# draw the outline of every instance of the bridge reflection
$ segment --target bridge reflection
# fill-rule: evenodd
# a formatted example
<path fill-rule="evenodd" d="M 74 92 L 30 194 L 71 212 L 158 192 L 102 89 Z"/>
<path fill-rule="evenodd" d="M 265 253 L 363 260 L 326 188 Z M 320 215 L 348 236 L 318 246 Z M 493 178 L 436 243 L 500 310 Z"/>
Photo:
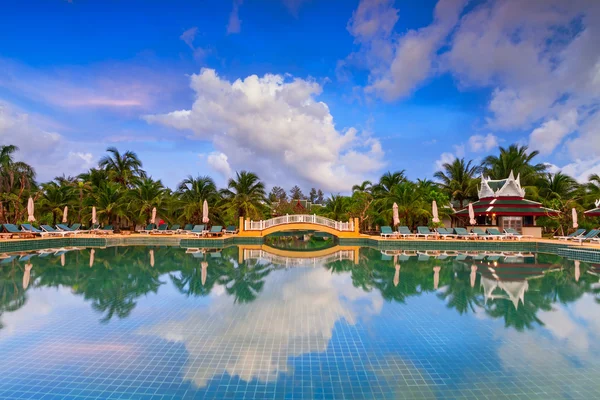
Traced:
<path fill-rule="evenodd" d="M 359 261 L 359 246 L 340 246 L 338 245 L 324 249 L 313 251 L 306 251 L 288 250 L 276 248 L 266 245 L 239 245 L 239 262 L 242 263 L 246 260 L 254 260 L 261 259 L 279 265 L 286 267 L 304 266 L 319 266 L 330 262 L 347 260 L 351 261 L 356 265 Z"/>

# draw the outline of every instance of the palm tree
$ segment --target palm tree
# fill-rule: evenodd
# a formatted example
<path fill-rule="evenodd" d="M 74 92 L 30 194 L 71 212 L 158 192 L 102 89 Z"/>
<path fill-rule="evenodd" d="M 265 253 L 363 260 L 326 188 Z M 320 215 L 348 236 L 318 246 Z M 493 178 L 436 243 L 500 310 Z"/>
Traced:
<path fill-rule="evenodd" d="M 110 147 L 106 149 L 109 154 L 102 157 L 99 162 L 99 167 L 104 169 L 108 172 L 110 180 L 118 183 L 124 186 L 130 186 L 136 178 L 144 178 L 146 175 L 142 168 L 142 163 L 135 152 L 127 151 L 122 154 L 114 147 Z"/>
<path fill-rule="evenodd" d="M 107 221 L 108 224 L 114 224 L 118 217 L 127 217 L 127 200 L 125 192 L 121 185 L 111 182 L 107 182 L 99 187 L 95 195 L 91 200 L 97 209 L 97 215 L 99 220 Z"/>
<path fill-rule="evenodd" d="M 593 203 L 600 198 L 600 174 L 591 174 L 588 179 L 588 183 L 586 184 L 587 194 L 587 198 L 589 203 Z"/>
<path fill-rule="evenodd" d="M 499 156 L 495 156 L 491 155 L 486 157 L 481 165 L 486 175 L 493 179 L 506 179 L 512 170 L 516 177 L 519 173 L 522 187 L 534 186 L 540 174 L 546 171 L 547 167 L 544 163 L 533 164 L 533 159 L 540 153 L 537 151 L 528 152 L 528 147 L 514 144 L 506 148 L 500 147 L 500 152 Z"/>
<path fill-rule="evenodd" d="M 11 219 L 15 222 L 19 219 L 20 214 L 23 210 L 23 200 L 26 196 L 25 191 L 28 191 L 35 187 L 35 173 L 32 167 L 26 163 L 15 161 L 13 155 L 18 151 L 18 147 L 13 145 L 1 145 L 0 151 L 0 221 L 6 221 Z"/>
<path fill-rule="evenodd" d="M 237 217 L 247 217 L 255 219 L 261 218 L 263 214 L 263 207 L 267 200 L 266 197 L 265 187 L 256 174 L 246 171 L 236 172 L 236 178 L 229 179 L 228 188 L 220 190 L 222 195 L 228 202 L 227 206 L 232 213 Z"/>
<path fill-rule="evenodd" d="M 48 212 L 52 214 L 52 221 L 53 225 L 57 223 L 57 217 L 62 214 L 65 206 L 68 206 L 74 197 L 73 192 L 69 186 L 61 185 L 53 181 L 52 181 L 42 185 L 42 197 L 40 203 L 41 212 Z"/>
<path fill-rule="evenodd" d="M 392 191 L 393 187 L 398 185 L 401 183 L 406 181 L 405 171 L 403 170 L 392 173 L 388 171 L 381 177 L 379 183 L 375 185 L 372 189 L 373 194 L 377 197 L 377 196 L 381 196 Z"/>
<path fill-rule="evenodd" d="M 558 199 L 568 199 L 572 197 L 578 188 L 580 186 L 575 179 L 561 172 L 554 173 L 556 174 L 548 173 L 543 173 L 540 177 L 537 184 L 539 191 L 539 196 L 545 200 Z"/>
<path fill-rule="evenodd" d="M 145 223 L 150 220 L 153 207 L 164 212 L 167 200 L 165 188 L 160 180 L 155 181 L 151 178 L 145 177 L 147 178 L 141 178 L 136 181 L 135 187 L 128 192 L 128 195 L 130 199 L 130 210 L 137 214 L 134 218 Z"/>
<path fill-rule="evenodd" d="M 373 186 L 371 181 L 367 180 L 365 180 L 359 185 L 353 185 L 352 190 L 352 192 L 370 193 L 372 190 Z"/>
<path fill-rule="evenodd" d="M 349 207 L 348 198 L 340 195 L 332 195 L 325 201 L 325 206 L 321 213 L 326 217 L 338 221 L 343 221 L 347 220 L 348 216 L 348 205 Z"/>
<path fill-rule="evenodd" d="M 472 165 L 472 161 L 465 162 L 465 158 L 457 159 L 452 162 L 443 164 L 443 171 L 437 171 L 433 176 L 441 182 L 441 187 L 450 199 L 454 199 L 458 201 L 461 209 L 464 209 L 464 201 L 477 198 L 477 181 L 474 177 L 481 172 L 481 167 Z"/>
<path fill-rule="evenodd" d="M 206 199 L 209 205 L 210 219 L 215 220 L 214 209 L 220 198 L 215 182 L 208 176 L 202 176 L 194 177 L 190 175 L 178 185 L 177 193 L 183 205 L 183 214 L 186 220 L 195 223 L 201 223 L 203 202 Z"/>

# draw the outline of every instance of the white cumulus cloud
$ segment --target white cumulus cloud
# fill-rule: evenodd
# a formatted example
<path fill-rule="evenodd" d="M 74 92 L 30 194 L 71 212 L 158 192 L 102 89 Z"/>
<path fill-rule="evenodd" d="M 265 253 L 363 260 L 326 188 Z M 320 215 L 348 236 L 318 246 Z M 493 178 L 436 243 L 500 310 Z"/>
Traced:
<path fill-rule="evenodd" d="M 359 181 L 382 168 L 384 152 L 379 141 L 366 133 L 361 133 L 352 127 L 342 130 L 337 129 L 327 104 L 316 100 L 323 88 L 315 81 L 269 74 L 260 77 L 253 75 L 231 82 L 222 78 L 212 69 L 203 69 L 191 77 L 191 87 L 196 93 L 196 99 L 191 108 L 158 115 L 148 115 L 143 117 L 149 122 L 192 131 L 197 138 L 212 142 L 216 152 L 224 156 L 231 169 L 239 170 L 244 169 L 252 170 L 269 183 L 276 183 L 285 180 L 307 186 L 317 186 L 330 191 L 348 191 L 352 183 Z"/>
<path fill-rule="evenodd" d="M 29 115 L 16 109 L 8 103 L 0 102 L 0 145 L 16 145 L 20 150 L 14 154 L 15 159 L 26 162 L 34 167 L 39 181 L 49 180 L 64 173 L 75 175 L 89 169 L 94 163 L 94 158 L 91 152 L 85 149 L 85 144 L 78 144 L 71 142 L 60 134 L 46 129 L 39 125 L 36 120 Z"/>
<path fill-rule="evenodd" d="M 468 143 L 471 151 L 474 152 L 489 151 L 494 149 L 499 146 L 498 139 L 495 135 L 489 133 L 486 135 L 474 135 L 469 138 Z"/>

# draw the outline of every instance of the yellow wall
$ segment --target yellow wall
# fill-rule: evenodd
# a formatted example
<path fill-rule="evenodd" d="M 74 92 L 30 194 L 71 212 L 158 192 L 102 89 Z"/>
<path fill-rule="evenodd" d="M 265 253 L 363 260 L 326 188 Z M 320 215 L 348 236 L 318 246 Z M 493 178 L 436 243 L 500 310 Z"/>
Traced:
<path fill-rule="evenodd" d="M 340 231 L 321 225 L 309 223 L 291 223 L 279 225 L 260 231 L 247 231 L 243 230 L 244 224 L 243 218 L 240 218 L 240 227 L 238 236 L 243 237 L 261 237 L 277 232 L 295 230 L 313 230 L 328 233 L 341 238 L 354 238 L 360 236 L 359 229 L 358 219 L 355 219 L 354 226 L 355 230 L 351 232 L 347 231 Z"/>

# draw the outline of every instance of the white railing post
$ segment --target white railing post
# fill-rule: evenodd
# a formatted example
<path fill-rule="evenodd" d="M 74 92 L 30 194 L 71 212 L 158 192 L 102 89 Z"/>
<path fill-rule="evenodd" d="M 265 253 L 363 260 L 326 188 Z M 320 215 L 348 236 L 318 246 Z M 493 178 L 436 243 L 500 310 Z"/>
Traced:
<path fill-rule="evenodd" d="M 289 214 L 286 214 L 286 223 L 289 223 Z"/>

